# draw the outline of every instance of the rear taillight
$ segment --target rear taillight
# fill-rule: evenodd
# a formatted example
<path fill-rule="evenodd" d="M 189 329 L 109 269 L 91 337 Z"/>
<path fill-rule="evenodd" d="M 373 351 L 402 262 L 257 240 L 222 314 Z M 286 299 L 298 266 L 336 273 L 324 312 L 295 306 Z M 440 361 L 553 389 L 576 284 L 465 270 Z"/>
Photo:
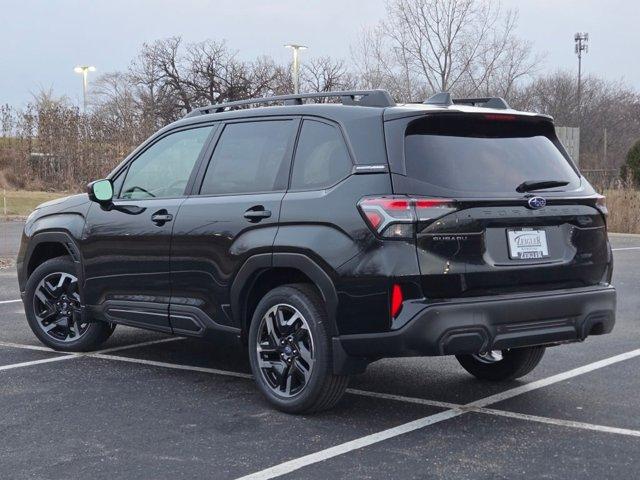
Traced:
<path fill-rule="evenodd" d="M 357 205 L 370 228 L 381 237 L 397 239 L 410 238 L 414 236 L 416 223 L 422 222 L 428 223 L 438 218 L 451 213 L 456 210 L 455 201 L 450 199 L 401 196 L 382 196 L 378 197 L 365 197 Z"/>
<path fill-rule="evenodd" d="M 608 214 L 608 210 L 606 204 L 606 197 L 602 195 L 599 195 L 596 199 L 596 206 L 606 217 Z"/>

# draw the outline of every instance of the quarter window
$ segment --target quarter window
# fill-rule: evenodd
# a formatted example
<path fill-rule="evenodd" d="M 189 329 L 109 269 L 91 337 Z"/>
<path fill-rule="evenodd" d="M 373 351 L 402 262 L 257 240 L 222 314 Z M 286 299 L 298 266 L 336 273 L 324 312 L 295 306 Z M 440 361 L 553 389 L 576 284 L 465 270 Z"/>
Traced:
<path fill-rule="evenodd" d="M 350 174 L 352 167 L 352 163 L 342 136 L 339 130 L 335 127 L 325 123 L 306 119 L 303 124 L 295 156 L 291 185 L 292 189 L 300 189 L 307 190 L 327 188 L 335 184 Z"/>
<path fill-rule="evenodd" d="M 121 192 L 120 198 L 131 199 L 165 198 L 182 196 L 196 161 L 213 127 L 209 126 L 175 132 L 162 138 L 136 158 L 129 167 Z"/>
<path fill-rule="evenodd" d="M 294 121 L 289 120 L 266 121 L 234 123 L 226 125 L 218 142 L 202 183 L 200 194 L 207 195 L 253 193 L 285 190 L 289 166 L 288 153 L 293 134 Z"/>

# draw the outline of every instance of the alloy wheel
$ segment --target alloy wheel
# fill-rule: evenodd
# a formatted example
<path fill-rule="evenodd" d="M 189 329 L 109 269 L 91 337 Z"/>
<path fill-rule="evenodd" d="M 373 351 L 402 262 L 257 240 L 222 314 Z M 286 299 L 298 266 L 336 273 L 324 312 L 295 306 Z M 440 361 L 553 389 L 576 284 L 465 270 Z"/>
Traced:
<path fill-rule="evenodd" d="M 295 307 L 287 304 L 279 304 L 270 308 L 261 319 L 256 346 L 258 363 L 262 377 L 271 390 L 276 394 L 283 397 L 292 397 L 297 395 L 307 386 L 313 370 L 315 361 L 313 337 L 307 321 Z"/>
<path fill-rule="evenodd" d="M 81 323 L 80 306 L 80 300 L 77 276 L 64 272 L 54 272 L 43 278 L 36 287 L 33 299 L 33 307 L 38 325 L 43 332 L 57 341 L 68 342 L 78 340 L 88 329 L 89 323 Z"/>

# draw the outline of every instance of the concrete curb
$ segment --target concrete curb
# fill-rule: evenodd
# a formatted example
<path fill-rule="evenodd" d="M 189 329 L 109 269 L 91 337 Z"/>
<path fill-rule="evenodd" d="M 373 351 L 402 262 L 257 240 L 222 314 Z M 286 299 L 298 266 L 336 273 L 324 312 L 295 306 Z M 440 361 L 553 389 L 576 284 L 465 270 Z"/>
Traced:
<path fill-rule="evenodd" d="M 640 238 L 640 234 L 627 233 L 609 232 L 608 233 L 609 236 L 620 237 L 629 237 Z"/>

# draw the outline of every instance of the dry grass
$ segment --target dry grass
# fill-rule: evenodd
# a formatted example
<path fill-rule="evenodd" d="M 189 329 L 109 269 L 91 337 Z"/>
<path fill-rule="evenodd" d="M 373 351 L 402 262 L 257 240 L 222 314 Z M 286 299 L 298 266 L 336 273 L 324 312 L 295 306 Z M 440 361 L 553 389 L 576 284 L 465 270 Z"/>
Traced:
<path fill-rule="evenodd" d="M 640 233 L 640 190 L 629 188 L 616 189 L 606 190 L 603 192 L 606 196 L 607 206 L 609 211 L 608 228 L 609 232 L 628 233 Z"/>
<path fill-rule="evenodd" d="M 0 257 L 0 270 L 7 269 L 9 269 L 13 267 L 15 262 L 12 258 L 4 258 Z"/>
<path fill-rule="evenodd" d="M 38 205 L 47 201 L 69 195 L 69 193 L 61 192 L 23 191 L 25 190 L 6 190 L 3 196 L 3 190 L 0 188 L 0 220 L 5 215 L 5 206 L 4 202 L 6 202 L 6 216 L 26 216 Z"/>

